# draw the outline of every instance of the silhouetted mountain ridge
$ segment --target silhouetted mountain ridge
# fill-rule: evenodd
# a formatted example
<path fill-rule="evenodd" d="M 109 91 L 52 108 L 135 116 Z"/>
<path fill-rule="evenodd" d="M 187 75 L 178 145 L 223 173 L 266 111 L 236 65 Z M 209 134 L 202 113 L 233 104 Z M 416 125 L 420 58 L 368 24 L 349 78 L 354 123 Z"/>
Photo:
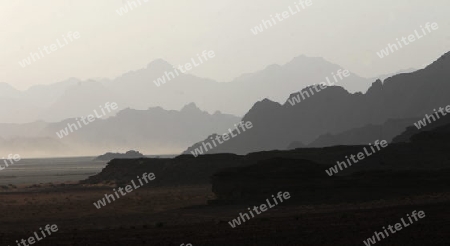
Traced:
<path fill-rule="evenodd" d="M 447 53 L 432 64 L 421 70 L 408 74 L 402 74 L 391 77 L 382 82 L 378 80 L 372 84 L 366 94 L 360 93 L 351 94 L 341 87 L 335 86 L 329 87 L 305 99 L 293 106 L 287 101 L 282 105 L 266 100 L 256 103 L 243 118 L 243 121 L 251 121 L 254 126 L 251 130 L 222 144 L 216 148 L 212 149 L 211 153 L 229 153 L 244 154 L 257 151 L 284 149 L 292 142 L 299 141 L 308 144 L 321 135 L 326 133 L 335 134 L 372 124 L 379 125 L 390 119 L 401 119 L 420 118 L 433 109 L 450 104 L 448 97 L 450 93 L 450 64 Z M 300 95 L 300 93 L 290 94 L 290 98 Z"/>

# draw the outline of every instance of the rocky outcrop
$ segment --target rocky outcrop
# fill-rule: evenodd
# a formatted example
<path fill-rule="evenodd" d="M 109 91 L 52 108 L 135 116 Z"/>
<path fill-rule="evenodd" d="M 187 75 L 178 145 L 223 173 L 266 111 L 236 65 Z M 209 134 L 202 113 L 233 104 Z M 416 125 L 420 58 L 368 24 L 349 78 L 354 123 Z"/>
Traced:
<path fill-rule="evenodd" d="M 131 150 L 124 153 L 113 153 L 109 152 L 103 155 L 97 157 L 95 160 L 100 161 L 109 161 L 113 159 L 133 159 L 146 157 L 138 151 Z"/>

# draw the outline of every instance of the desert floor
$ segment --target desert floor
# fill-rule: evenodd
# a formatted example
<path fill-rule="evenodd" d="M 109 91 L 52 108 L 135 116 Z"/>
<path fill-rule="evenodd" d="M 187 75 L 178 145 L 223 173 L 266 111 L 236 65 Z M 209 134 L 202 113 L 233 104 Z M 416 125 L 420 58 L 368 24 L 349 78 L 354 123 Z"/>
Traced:
<path fill-rule="evenodd" d="M 426 217 L 381 241 L 376 245 L 450 245 L 450 193 L 437 193 L 411 197 L 352 204 L 316 205 L 312 206 L 291 204 L 287 201 L 280 206 L 273 208 L 233 229 L 227 222 L 233 218 L 237 217 L 240 212 L 246 212 L 248 207 L 262 204 L 264 201 L 249 204 L 233 205 L 207 205 L 207 201 L 215 198 L 210 186 L 162 187 L 140 188 L 98 210 L 92 203 L 103 197 L 105 193 L 112 193 L 112 187 L 68 185 L 53 187 L 15 188 L 0 193 L 0 245 L 16 245 L 15 241 L 32 236 L 33 232 L 48 224 L 57 224 L 59 231 L 38 242 L 39 245 L 178 245 L 190 243 L 194 245 L 364 245 L 362 241 L 373 235 L 374 231 L 380 231 L 383 226 L 396 223 L 414 210 L 424 210 Z"/>

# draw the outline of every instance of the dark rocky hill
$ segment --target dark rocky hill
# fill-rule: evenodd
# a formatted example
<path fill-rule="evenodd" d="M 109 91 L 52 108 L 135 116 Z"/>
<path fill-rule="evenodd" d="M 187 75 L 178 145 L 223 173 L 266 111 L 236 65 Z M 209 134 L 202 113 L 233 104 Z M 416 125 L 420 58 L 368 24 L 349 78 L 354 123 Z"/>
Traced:
<path fill-rule="evenodd" d="M 317 189 L 332 190 L 335 185 L 362 187 L 370 186 L 372 190 L 382 186 L 383 190 L 388 189 L 390 183 L 402 184 L 394 180 L 404 177 L 411 177 L 404 183 L 413 187 L 417 184 L 426 184 L 427 177 L 431 178 L 431 182 L 441 182 L 441 179 L 432 181 L 433 177 L 443 175 L 448 179 L 448 171 L 442 172 L 437 170 L 450 169 L 450 155 L 448 151 L 450 147 L 450 124 L 431 131 L 423 132 L 415 135 L 409 143 L 394 143 L 372 155 L 331 177 L 324 171 L 339 161 L 345 160 L 345 156 L 361 152 L 365 146 L 340 146 L 321 148 L 306 148 L 287 151 L 273 151 L 252 153 L 247 155 L 223 154 L 202 155 L 196 158 L 190 155 L 183 155 L 170 159 L 154 159 L 150 158 L 132 159 L 114 159 L 98 174 L 82 182 L 86 184 L 94 184 L 111 183 L 122 184 L 127 183 L 146 172 L 155 173 L 156 179 L 151 185 L 166 186 L 206 184 L 212 183 L 218 197 L 230 197 L 237 188 L 237 194 L 248 193 L 266 194 L 265 190 L 271 187 L 275 189 L 294 187 Z M 244 192 L 238 189 L 249 189 Z M 367 175 L 362 178 L 361 173 Z M 440 183 L 433 187 L 440 187 Z M 387 180 L 382 180 L 385 175 Z M 445 182 L 441 184 L 446 186 Z"/>

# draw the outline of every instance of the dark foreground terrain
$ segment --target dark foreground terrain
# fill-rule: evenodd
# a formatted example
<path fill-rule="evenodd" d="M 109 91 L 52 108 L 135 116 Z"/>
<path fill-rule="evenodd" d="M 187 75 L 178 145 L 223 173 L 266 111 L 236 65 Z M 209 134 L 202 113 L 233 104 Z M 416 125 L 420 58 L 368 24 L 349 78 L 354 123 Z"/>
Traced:
<path fill-rule="evenodd" d="M 376 244 L 385 245 L 450 245 L 450 214 L 448 210 L 450 203 L 450 193 L 436 193 L 406 198 L 385 200 L 362 203 L 346 203 L 331 205 L 295 205 L 286 200 L 286 205 L 273 208 L 265 213 L 248 221 L 233 229 L 227 222 L 245 210 L 247 206 L 241 205 L 204 205 L 208 197 L 200 195 L 205 193 L 209 187 L 179 187 L 171 189 L 160 189 L 139 191 L 124 200 L 119 200 L 98 211 L 89 203 L 101 194 L 102 190 L 80 191 L 76 189 L 62 193 L 56 191 L 42 194 L 28 193 L 2 195 L 2 220 L 0 241 L 2 245 L 15 245 L 14 241 L 32 234 L 34 230 L 48 223 L 57 225 L 61 230 L 39 242 L 40 245 L 180 245 L 185 242 L 195 245 L 364 245 L 362 241 L 373 235 L 374 231 L 380 231 L 383 226 L 399 222 L 406 214 L 416 210 L 423 210 L 427 217 Z M 33 206 L 21 203 L 4 205 L 21 196 L 31 199 Z M 260 205 L 262 201 L 251 205 Z"/>

